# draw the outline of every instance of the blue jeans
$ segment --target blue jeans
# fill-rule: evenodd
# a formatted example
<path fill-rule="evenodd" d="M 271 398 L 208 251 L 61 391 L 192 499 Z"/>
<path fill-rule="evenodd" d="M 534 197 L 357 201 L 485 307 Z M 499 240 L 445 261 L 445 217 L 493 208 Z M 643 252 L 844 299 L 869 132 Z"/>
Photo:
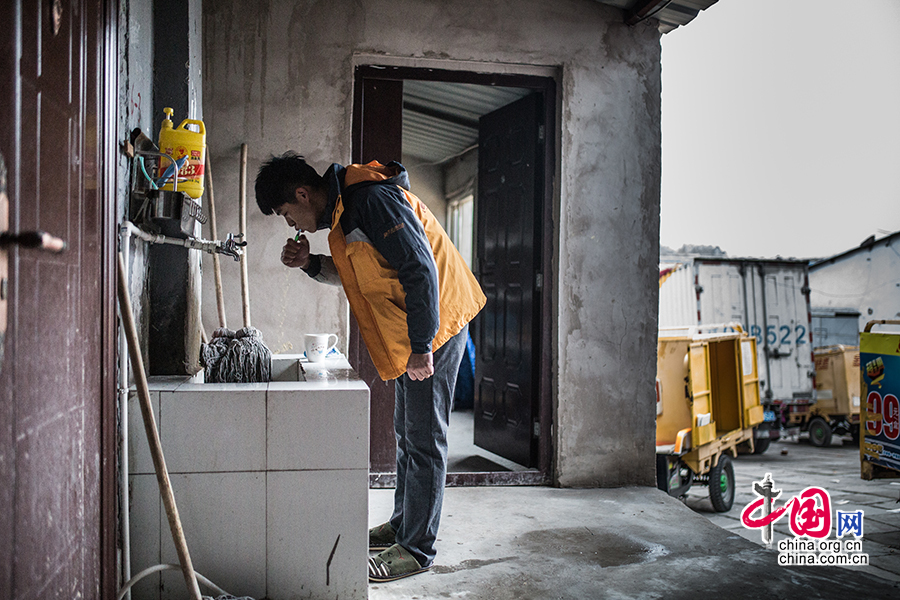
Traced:
<path fill-rule="evenodd" d="M 395 400 L 394 423 L 397 446 L 397 481 L 394 499 L 394 509 L 390 523 L 396 534 L 396 542 L 409 551 L 423 567 L 431 565 L 436 554 L 434 547 L 440 520 L 447 468 L 447 434 L 453 394 L 460 363 L 466 346 L 467 326 L 433 354 L 435 375 L 423 381 L 413 381 L 405 374 L 395 380 Z"/>

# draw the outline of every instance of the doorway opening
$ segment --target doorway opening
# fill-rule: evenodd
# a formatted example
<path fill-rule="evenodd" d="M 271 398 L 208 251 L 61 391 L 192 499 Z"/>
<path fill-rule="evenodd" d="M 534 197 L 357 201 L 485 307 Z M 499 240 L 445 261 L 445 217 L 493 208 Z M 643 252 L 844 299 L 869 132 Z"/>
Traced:
<path fill-rule="evenodd" d="M 448 485 L 542 484 L 551 482 L 550 313 L 549 275 L 552 244 L 552 187 L 555 86 L 552 78 L 526 75 L 504 75 L 398 67 L 364 66 L 356 68 L 353 162 L 398 160 L 408 169 L 412 191 L 430 207 L 480 282 L 489 302 L 470 326 L 470 335 L 457 386 L 449 433 Z M 355 326 L 351 323 L 350 359 L 372 390 L 370 469 L 372 486 L 390 486 L 394 484 L 393 385 L 377 381 Z"/>

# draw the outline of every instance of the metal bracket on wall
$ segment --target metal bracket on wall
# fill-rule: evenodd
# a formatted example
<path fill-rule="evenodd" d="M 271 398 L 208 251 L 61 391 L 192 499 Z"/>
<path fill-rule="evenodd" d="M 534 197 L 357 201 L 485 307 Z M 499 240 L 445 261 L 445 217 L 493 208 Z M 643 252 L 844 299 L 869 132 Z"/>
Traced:
<path fill-rule="evenodd" d="M 139 225 L 145 225 L 151 229 L 156 229 L 154 222 L 162 220 L 172 220 L 180 222 L 180 230 L 183 235 L 190 237 L 194 235 L 195 222 L 205 224 L 208 219 L 199 203 L 186 194 L 178 190 L 177 177 L 173 177 L 175 170 L 170 166 L 168 173 L 159 178 L 158 167 L 160 159 L 164 157 L 170 161 L 170 165 L 175 165 L 176 161 L 172 156 L 155 150 L 130 147 L 126 152 L 133 162 L 131 194 L 132 204 L 134 208 L 131 220 Z M 172 178 L 173 190 L 160 189 L 167 176 Z M 153 144 L 146 137 L 138 137 L 138 142 L 146 146 Z"/>

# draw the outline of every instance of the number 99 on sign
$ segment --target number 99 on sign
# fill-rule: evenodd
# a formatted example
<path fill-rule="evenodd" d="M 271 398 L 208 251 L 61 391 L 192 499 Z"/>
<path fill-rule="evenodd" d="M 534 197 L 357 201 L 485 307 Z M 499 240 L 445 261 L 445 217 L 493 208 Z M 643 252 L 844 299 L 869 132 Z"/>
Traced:
<path fill-rule="evenodd" d="M 888 394 L 883 397 L 876 391 L 871 391 L 868 396 L 866 402 L 866 410 L 867 414 L 866 427 L 867 435 L 876 436 L 883 435 L 890 441 L 896 440 L 900 434 L 900 402 L 894 394 Z"/>

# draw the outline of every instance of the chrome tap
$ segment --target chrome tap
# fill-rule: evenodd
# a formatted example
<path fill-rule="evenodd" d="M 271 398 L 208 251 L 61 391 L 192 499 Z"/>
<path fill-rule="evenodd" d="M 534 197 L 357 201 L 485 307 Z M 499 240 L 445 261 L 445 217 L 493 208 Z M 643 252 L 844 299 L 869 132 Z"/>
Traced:
<path fill-rule="evenodd" d="M 233 257 L 235 261 L 239 261 L 243 253 L 243 248 L 248 244 L 243 239 L 244 234 L 242 233 L 236 235 L 229 233 L 225 241 L 223 242 L 218 242 L 214 252 L 228 255 Z"/>

